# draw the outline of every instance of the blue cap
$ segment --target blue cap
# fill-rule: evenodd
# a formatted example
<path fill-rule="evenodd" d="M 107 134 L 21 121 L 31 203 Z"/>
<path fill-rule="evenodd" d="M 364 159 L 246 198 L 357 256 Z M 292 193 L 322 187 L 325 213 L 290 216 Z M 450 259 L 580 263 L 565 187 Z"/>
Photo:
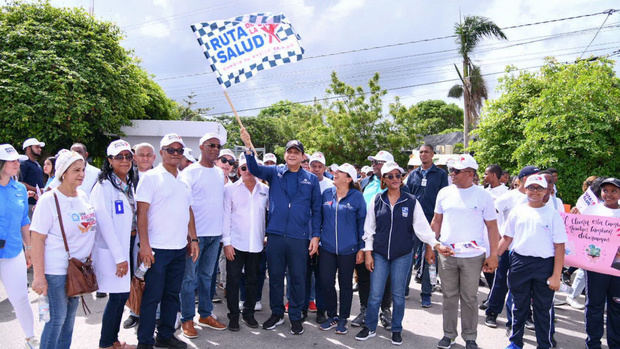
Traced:
<path fill-rule="evenodd" d="M 519 175 L 518 173 L 518 178 L 521 179 L 527 176 L 540 172 L 540 170 L 538 167 L 529 165 L 531 166 L 526 166 L 520 170 Z"/>

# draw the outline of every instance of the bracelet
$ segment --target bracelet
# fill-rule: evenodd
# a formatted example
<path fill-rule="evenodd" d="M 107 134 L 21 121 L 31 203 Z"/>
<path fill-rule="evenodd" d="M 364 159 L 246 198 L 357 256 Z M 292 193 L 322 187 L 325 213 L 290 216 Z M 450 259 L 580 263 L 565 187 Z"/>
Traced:
<path fill-rule="evenodd" d="M 191 242 L 199 242 L 199 240 L 197 239 L 191 239 Z"/>
<path fill-rule="evenodd" d="M 31 250 L 32 248 L 32 246 L 30 245 L 24 245 L 24 249 L 27 250 Z"/>

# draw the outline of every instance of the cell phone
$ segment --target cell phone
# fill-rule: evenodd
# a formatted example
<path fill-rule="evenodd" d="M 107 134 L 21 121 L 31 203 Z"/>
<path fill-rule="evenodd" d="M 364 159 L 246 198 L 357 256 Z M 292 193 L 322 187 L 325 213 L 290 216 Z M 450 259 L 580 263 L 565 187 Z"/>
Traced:
<path fill-rule="evenodd" d="M 5 246 L 6 240 L 2 239 L 0 239 L 0 249 L 3 249 Z"/>

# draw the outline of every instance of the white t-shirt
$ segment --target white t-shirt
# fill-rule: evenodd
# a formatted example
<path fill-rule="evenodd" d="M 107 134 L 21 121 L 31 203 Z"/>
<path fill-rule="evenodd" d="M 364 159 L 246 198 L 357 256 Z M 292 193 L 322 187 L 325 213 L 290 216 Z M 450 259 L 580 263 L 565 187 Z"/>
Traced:
<path fill-rule="evenodd" d="M 493 188 L 489 187 L 485 189 L 490 193 L 494 200 L 496 200 L 503 195 L 509 191 L 508 187 L 504 184 L 500 184 L 500 185 Z"/>
<path fill-rule="evenodd" d="M 224 209 L 223 232 L 222 241 L 225 246 L 232 245 L 235 249 L 246 252 L 257 253 L 262 251 L 266 225 L 265 224 L 268 200 L 269 187 L 257 180 L 252 192 L 251 193 L 241 178 L 237 182 L 226 186 L 224 196 Z"/>
<path fill-rule="evenodd" d="M 194 215 L 197 234 L 198 237 L 217 236 L 222 236 L 222 226 L 224 211 L 224 194 L 225 178 L 224 173 L 221 168 L 214 166 L 210 168 L 202 165 L 196 162 L 185 169 L 180 175 L 180 179 L 187 184 L 190 189 L 192 198 L 192 208 Z"/>
<path fill-rule="evenodd" d="M 98 176 L 101 170 L 87 163 L 85 170 L 85 174 L 82 185 L 77 188 L 80 189 L 89 197 L 92 190 L 97 181 Z"/>
<path fill-rule="evenodd" d="M 526 256 L 546 258 L 553 257 L 555 254 L 554 244 L 565 243 L 568 241 L 564 223 L 559 213 L 551 206 L 546 205 L 540 208 L 535 208 L 531 207 L 527 204 L 521 204 L 513 209 L 509 215 L 505 225 L 505 235 L 513 238 L 512 249 L 515 253 Z"/>
<path fill-rule="evenodd" d="M 334 186 L 332 180 L 324 176 L 323 178 L 324 179 L 319 182 L 320 190 L 320 191 L 322 195 L 325 190 Z"/>
<path fill-rule="evenodd" d="M 455 257 L 461 258 L 474 257 L 486 253 L 486 248 L 484 245 L 485 221 L 492 221 L 497 219 L 497 216 L 491 195 L 487 191 L 480 187 L 473 185 L 465 189 L 461 189 L 452 185 L 442 188 L 439 192 L 437 196 L 435 208 L 435 213 L 442 214 L 443 216 L 440 234 L 440 242 L 445 245 L 449 245 L 455 252 Z"/>
<path fill-rule="evenodd" d="M 620 208 L 616 209 L 612 209 L 605 206 L 604 203 L 600 203 L 590 206 L 588 206 L 582 213 L 582 214 L 587 215 L 594 215 L 598 216 L 611 217 L 620 218 Z"/>
<path fill-rule="evenodd" d="M 30 230 L 47 236 L 45 243 L 44 261 L 45 265 L 45 274 L 54 275 L 66 275 L 69 257 L 65 249 L 53 193 L 57 194 L 65 232 L 71 257 L 83 261 L 91 255 L 95 239 L 95 227 L 97 223 L 94 209 L 84 192 L 78 189 L 78 194 L 75 198 L 66 196 L 56 189 L 54 189 L 43 194 L 39 199 L 34 211 Z"/>
<path fill-rule="evenodd" d="M 175 177 L 160 164 L 143 175 L 139 181 L 136 193 L 136 201 L 150 204 L 148 211 L 148 231 L 149 243 L 152 248 L 163 249 L 183 249 L 187 244 L 189 217 L 189 210 L 191 203 L 190 190 L 186 183 Z"/>
<path fill-rule="evenodd" d="M 518 205 L 527 203 L 528 201 L 526 194 L 522 193 L 518 189 L 514 189 L 509 191 L 500 197 L 495 200 L 495 207 L 498 213 L 498 226 L 500 235 L 504 236 L 504 225 L 512 209 Z"/>

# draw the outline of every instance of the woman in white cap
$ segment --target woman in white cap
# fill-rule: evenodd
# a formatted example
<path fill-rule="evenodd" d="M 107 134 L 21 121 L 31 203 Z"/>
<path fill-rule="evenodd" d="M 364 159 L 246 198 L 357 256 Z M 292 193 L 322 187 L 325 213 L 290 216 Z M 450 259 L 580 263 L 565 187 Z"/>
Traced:
<path fill-rule="evenodd" d="M 84 192 L 78 189 L 84 178 L 85 161 L 81 155 L 74 151 L 63 150 L 59 154 L 55 163 L 56 175 L 61 184 L 56 188 L 45 193 L 39 199 L 34 212 L 31 226 L 32 256 L 34 275 L 32 289 L 37 293 L 48 297 L 49 303 L 50 321 L 46 323 L 41 336 L 41 349 L 70 348 L 74 323 L 79 297 L 68 297 L 66 293 L 66 281 L 69 256 L 84 261 L 89 258 L 94 244 L 96 220 L 95 211 Z M 66 252 L 63 235 L 65 234 L 69 252 Z"/>
<path fill-rule="evenodd" d="M 99 348 L 122 348 L 125 344 L 118 341 L 118 333 L 125 304 L 129 296 L 130 284 L 129 262 L 130 240 L 132 233 L 136 231 L 136 207 L 133 190 L 135 177 L 132 166 L 133 154 L 129 143 L 123 140 L 116 140 L 109 144 L 107 151 L 107 159 L 104 163 L 97 181 L 90 195 L 90 201 L 94 207 L 97 220 L 95 243 L 93 251 L 93 264 L 97 279 L 100 292 L 109 293 L 109 298 L 102 316 L 102 324 Z"/>
<path fill-rule="evenodd" d="M 28 195 L 25 186 L 14 179 L 20 169 L 19 156 L 16 150 L 9 144 L 2 144 L 0 148 L 0 279 L 7 292 L 9 300 L 14 309 L 15 313 L 26 336 L 26 348 L 34 348 L 39 344 L 34 335 L 34 317 L 28 299 L 27 268 L 31 262 L 30 254 L 31 248 L 29 229 L 30 223 L 28 216 Z"/>
<path fill-rule="evenodd" d="M 388 187 L 387 191 L 377 194 L 368 204 L 363 236 L 366 268 L 371 272 L 371 284 L 364 328 L 356 335 L 356 339 L 362 341 L 375 336 L 378 319 L 378 314 L 385 287 L 386 280 L 390 277 L 393 306 L 392 327 L 392 345 L 402 345 L 402 322 L 405 306 L 405 290 L 407 286 L 407 278 L 411 268 L 414 239 L 414 233 L 423 242 L 435 247 L 442 254 L 451 252 L 449 248 L 441 246 L 435 237 L 435 233 L 431 229 L 420 204 L 413 195 L 401 190 L 402 182 L 402 176 L 406 172 L 393 161 L 388 161 L 381 167 L 381 189 Z"/>
<path fill-rule="evenodd" d="M 353 291 L 352 290 L 352 281 L 355 265 L 363 262 L 363 244 L 364 222 L 366 215 L 366 205 L 362 194 L 356 182 L 357 172 L 353 165 L 346 163 L 339 166 L 334 175 L 334 187 L 327 188 L 322 195 L 322 218 L 319 254 L 319 273 L 321 289 L 328 316 L 327 320 L 320 325 L 320 330 L 328 330 L 335 327 L 336 334 L 347 334 L 347 320 L 350 315 Z M 338 311 L 335 283 L 337 273 L 340 292 L 340 306 Z"/>

